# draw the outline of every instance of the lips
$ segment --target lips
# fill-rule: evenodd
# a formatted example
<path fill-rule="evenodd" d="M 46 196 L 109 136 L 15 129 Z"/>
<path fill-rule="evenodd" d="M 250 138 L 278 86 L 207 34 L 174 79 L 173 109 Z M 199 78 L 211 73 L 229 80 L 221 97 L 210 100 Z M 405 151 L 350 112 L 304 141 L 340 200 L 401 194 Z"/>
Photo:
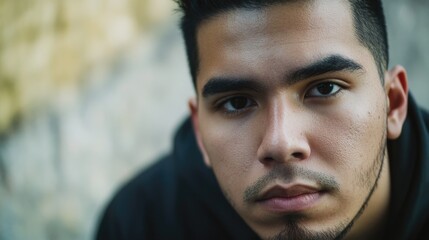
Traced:
<path fill-rule="evenodd" d="M 288 187 L 276 186 L 269 189 L 260 196 L 257 201 L 263 208 L 269 211 L 286 213 L 289 212 L 294 212 L 303 211 L 310 208 L 317 203 L 318 200 L 322 197 L 323 193 L 322 191 L 316 188 L 310 186 L 302 185 L 295 185 Z"/>
<path fill-rule="evenodd" d="M 284 188 L 280 186 L 276 186 L 270 189 L 263 194 L 260 198 L 260 200 L 264 200 L 272 198 L 291 198 L 296 197 L 301 195 L 314 193 L 319 191 L 315 188 L 309 187 L 310 186 L 299 185 L 295 185 L 287 188 Z"/>

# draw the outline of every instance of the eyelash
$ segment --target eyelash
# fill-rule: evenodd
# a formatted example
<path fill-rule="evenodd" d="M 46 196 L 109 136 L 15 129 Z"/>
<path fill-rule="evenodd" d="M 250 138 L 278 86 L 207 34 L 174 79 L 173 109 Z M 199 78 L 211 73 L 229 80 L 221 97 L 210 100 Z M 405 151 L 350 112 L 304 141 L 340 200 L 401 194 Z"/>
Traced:
<path fill-rule="evenodd" d="M 215 106 L 216 110 L 218 110 L 222 111 L 224 115 L 231 116 L 235 116 L 245 112 L 252 108 L 256 106 L 256 102 L 250 98 L 246 96 L 238 95 L 234 96 L 231 96 L 218 102 Z M 324 82 L 319 82 L 315 84 L 314 84 L 307 90 L 305 94 L 305 98 L 314 98 L 325 99 L 329 98 L 334 97 L 343 90 L 345 89 L 345 87 L 335 82 L 331 81 L 328 81 Z M 334 88 L 338 88 L 335 92 L 330 94 L 317 96 L 309 96 L 309 92 L 324 84 L 332 84 Z M 240 109 L 234 110 L 227 110 L 225 106 L 227 103 L 231 104 L 231 101 L 235 99 L 240 99 L 238 98 L 242 98 L 246 100 L 246 106 Z M 248 104 L 252 104 L 250 105 L 248 107 Z"/>
<path fill-rule="evenodd" d="M 218 102 L 220 103 L 216 104 L 215 108 L 222 111 L 225 115 L 229 116 L 233 116 L 238 115 L 245 112 L 251 108 L 256 106 L 256 102 L 250 98 L 246 96 L 236 95 L 238 96 L 232 96 Z M 240 98 L 246 100 L 246 106 L 240 109 L 234 110 L 227 110 L 225 106 L 227 103 L 231 104 L 231 101 L 235 99 L 239 99 Z"/>
<path fill-rule="evenodd" d="M 319 82 L 310 86 L 310 87 L 306 92 L 304 96 L 304 97 L 309 98 L 327 98 L 334 97 L 343 90 L 346 88 L 340 84 L 337 83 L 332 81 L 327 81 L 325 82 Z M 326 84 L 332 84 L 333 86 L 333 88 L 339 88 L 333 93 L 327 94 L 325 95 L 321 94 L 318 96 L 309 96 L 309 93 L 313 90 L 314 90 L 323 85 L 325 85 Z"/>

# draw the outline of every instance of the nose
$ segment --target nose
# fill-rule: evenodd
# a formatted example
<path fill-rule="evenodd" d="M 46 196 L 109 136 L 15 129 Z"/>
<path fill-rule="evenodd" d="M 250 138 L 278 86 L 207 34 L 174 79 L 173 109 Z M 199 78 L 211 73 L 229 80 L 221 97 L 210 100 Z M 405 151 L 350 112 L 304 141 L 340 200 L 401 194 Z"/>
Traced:
<path fill-rule="evenodd" d="M 311 150 L 306 134 L 306 125 L 310 119 L 306 115 L 303 110 L 296 107 L 288 106 L 285 101 L 278 101 L 268 108 L 265 116 L 265 125 L 262 129 L 262 138 L 257 153 L 258 160 L 265 165 L 268 165 L 274 163 L 284 163 L 290 161 L 301 161 L 309 158 Z"/>

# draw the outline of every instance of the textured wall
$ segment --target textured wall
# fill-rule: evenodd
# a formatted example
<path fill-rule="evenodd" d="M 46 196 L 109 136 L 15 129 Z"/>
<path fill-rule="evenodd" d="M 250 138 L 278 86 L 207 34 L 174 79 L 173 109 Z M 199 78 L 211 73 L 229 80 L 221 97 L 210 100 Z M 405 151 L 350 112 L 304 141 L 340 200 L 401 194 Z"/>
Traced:
<path fill-rule="evenodd" d="M 28 0 L 12 1 L 0 1 L 0 195 L 0 240 L 29 239 L 90 239 L 99 213 L 113 190 L 136 170 L 144 165 L 158 152 L 167 148 L 166 136 L 174 123 L 167 122 L 163 127 L 155 131 L 151 123 L 182 114 L 185 108 L 175 107 L 173 92 L 182 93 L 187 92 L 181 86 L 190 88 L 190 84 L 181 84 L 173 89 L 155 83 L 178 82 L 178 75 L 185 82 L 187 72 L 175 17 L 173 1 L 165 0 L 79 0 L 73 1 L 51 0 L 32 1 Z M 162 119 L 156 119 L 156 104 L 173 107 Z"/>
<path fill-rule="evenodd" d="M 71 2 L 56 0 L 22 1 L 2 0 L 0 4 L 0 233 L 0 239 L 91 239 L 100 212 L 115 189 L 139 169 L 150 164 L 159 154 L 168 151 L 174 129 L 187 112 L 186 102 L 193 94 L 186 63 L 182 41 L 177 26 L 178 14 L 173 12 L 174 4 L 169 0 L 100 0 L 78 0 Z M 421 0 L 385 0 L 391 47 L 391 65 L 401 63 L 409 70 L 411 90 L 416 96 L 419 102 L 429 108 L 429 48 L 427 44 L 429 40 L 429 2 Z"/>
<path fill-rule="evenodd" d="M 390 50 L 391 58 L 390 65 L 399 64 L 404 65 L 408 72 L 411 91 L 415 96 L 419 103 L 429 109 L 429 96 L 428 92 L 429 88 L 429 0 L 390 0 L 385 2 L 386 15 L 390 41 Z"/>

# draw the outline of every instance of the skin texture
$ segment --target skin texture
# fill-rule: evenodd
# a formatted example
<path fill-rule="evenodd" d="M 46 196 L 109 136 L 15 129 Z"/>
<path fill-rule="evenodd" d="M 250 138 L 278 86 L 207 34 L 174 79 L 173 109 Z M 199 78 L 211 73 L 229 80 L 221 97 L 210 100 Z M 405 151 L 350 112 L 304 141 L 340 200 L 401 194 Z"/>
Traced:
<path fill-rule="evenodd" d="M 382 233 L 389 204 L 390 180 L 386 140 L 399 137 L 406 114 L 407 94 L 407 82 L 405 70 L 400 65 L 387 72 L 381 81 L 372 54 L 356 39 L 350 10 L 347 1 L 312 1 L 308 3 L 298 1 L 255 10 L 238 9 L 216 15 L 202 24 L 197 33 L 200 67 L 197 77 L 197 99 L 191 100 L 190 107 L 196 136 L 206 164 L 212 168 L 226 197 L 237 212 L 262 239 L 332 239 L 343 234 L 346 239 L 376 239 Z M 297 210 L 284 212 L 271 210 L 257 201 L 264 192 L 273 187 L 287 188 L 291 186 L 302 186 L 318 191 L 316 200 L 311 204 Z M 325 66 L 343 65 L 344 61 L 355 63 L 354 68 L 336 69 L 303 74 L 300 70 L 321 62 L 329 62 Z"/>

